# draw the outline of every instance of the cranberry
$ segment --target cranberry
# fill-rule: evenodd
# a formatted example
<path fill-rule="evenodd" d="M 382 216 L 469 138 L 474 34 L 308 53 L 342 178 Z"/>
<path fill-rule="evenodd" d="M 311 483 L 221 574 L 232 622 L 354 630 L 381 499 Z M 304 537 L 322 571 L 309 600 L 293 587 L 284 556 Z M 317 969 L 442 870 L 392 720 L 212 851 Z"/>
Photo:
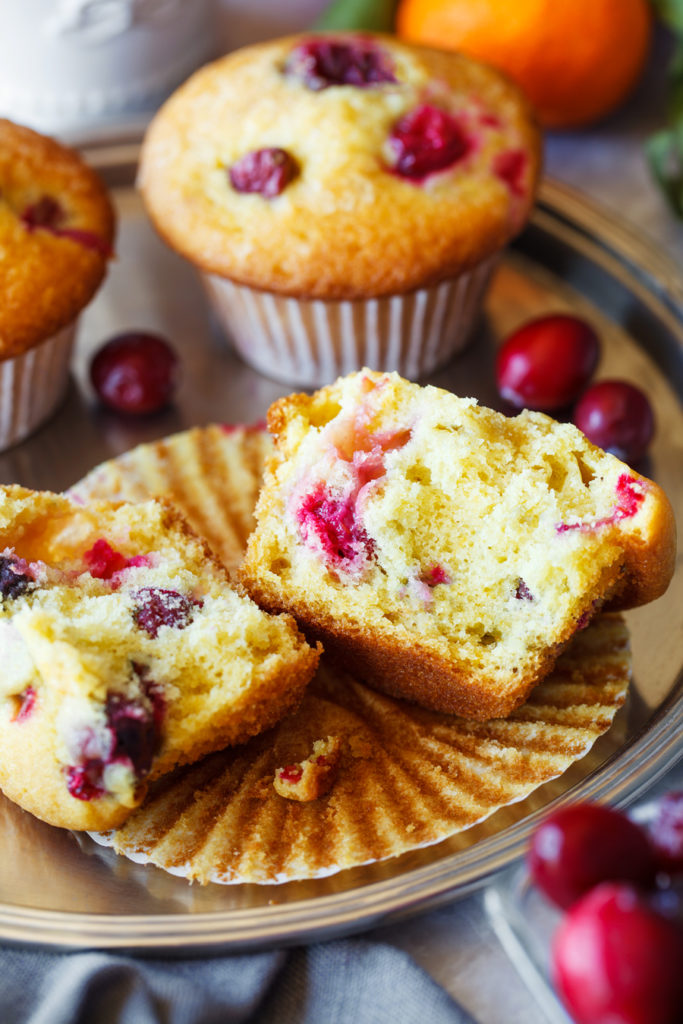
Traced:
<path fill-rule="evenodd" d="M 492 168 L 494 174 L 504 182 L 513 195 L 523 197 L 525 193 L 525 174 L 528 163 L 528 156 L 523 150 L 516 149 L 499 152 L 494 158 Z"/>
<path fill-rule="evenodd" d="M 99 759 L 92 759 L 81 765 L 69 766 L 66 770 L 67 788 L 71 796 L 84 801 L 89 801 L 105 796 L 105 790 L 102 785 L 103 762 Z"/>
<path fill-rule="evenodd" d="M 110 693 L 107 698 L 106 708 L 108 724 L 114 735 L 115 740 L 111 757 L 112 761 L 124 759 L 129 760 L 137 776 L 145 775 L 150 769 L 153 757 L 158 745 L 159 736 L 154 717 L 153 709 L 148 711 L 143 705 L 120 694 Z"/>
<path fill-rule="evenodd" d="M 20 704 L 12 719 L 15 722 L 22 722 L 28 719 L 36 706 L 37 700 L 37 693 L 33 686 L 28 686 L 19 696 Z"/>
<path fill-rule="evenodd" d="M 301 79 L 310 90 L 319 91 L 328 87 L 346 85 L 362 87 L 397 81 L 393 72 L 393 67 L 388 55 L 371 40 L 357 39 L 352 42 L 331 39 L 317 38 L 302 43 L 293 50 L 286 63 L 285 72 Z"/>
<path fill-rule="evenodd" d="M 467 155 L 471 148 L 471 144 L 459 120 L 444 110 L 425 104 L 404 115 L 394 126 L 389 139 L 390 146 L 395 156 L 395 162 L 392 169 L 401 176 L 419 182 L 431 174 L 447 169 Z"/>
<path fill-rule="evenodd" d="M 297 511 L 297 518 L 304 541 L 316 540 L 328 558 L 334 562 L 352 561 L 363 555 L 370 556 L 374 548 L 372 541 L 356 519 L 355 502 L 349 498 L 345 499 L 332 497 L 322 483 L 303 499 Z"/>
<path fill-rule="evenodd" d="M 136 595 L 136 609 L 134 615 L 137 625 L 148 633 L 150 637 L 155 638 L 163 625 L 178 629 L 185 629 L 192 620 L 194 609 L 202 604 L 188 596 L 172 590 L 149 587 L 138 591 Z"/>
<path fill-rule="evenodd" d="M 63 222 L 65 218 L 64 209 L 58 201 L 49 195 L 44 195 L 41 199 L 25 208 L 21 215 L 21 220 L 29 231 L 39 228 L 55 231 Z"/>
<path fill-rule="evenodd" d="M 637 387 L 624 381 L 614 380 L 604 380 L 590 387 L 580 399 L 574 411 L 573 421 L 591 442 L 629 463 L 636 462 L 644 456 L 654 435 L 655 425 L 653 412 L 647 396 Z"/>
<path fill-rule="evenodd" d="M 286 150 L 278 148 L 264 148 L 246 154 L 228 169 L 230 184 L 236 191 L 244 193 L 257 193 L 266 198 L 274 198 L 281 194 L 285 188 L 298 174 L 298 166 L 295 160 Z"/>
<path fill-rule="evenodd" d="M 556 934 L 553 949 L 553 965 L 556 986 L 565 1005 L 578 1024 L 679 1024 L 683 1017 L 683 931 L 679 925 L 652 910 L 629 885 L 606 883 L 597 887 L 572 908 Z"/>
<path fill-rule="evenodd" d="M 596 368 L 599 357 L 599 341 L 593 328 L 584 321 L 570 315 L 558 314 L 538 318 L 523 325 L 504 341 L 498 352 L 496 362 L 496 377 L 499 394 L 516 408 L 528 408 L 545 411 L 561 409 L 574 401 L 586 385 Z"/>
<path fill-rule="evenodd" d="M 283 781 L 288 783 L 295 784 L 299 782 L 303 775 L 303 769 L 301 765 L 293 764 L 284 767 L 278 771 L 278 777 Z"/>
<path fill-rule="evenodd" d="M 591 804 L 576 804 L 560 810 L 546 819 L 534 833 L 528 857 L 529 867 L 533 879 L 551 901 L 564 908 L 569 907 L 593 886 L 607 880 L 624 880 L 645 885 L 653 884 L 657 870 L 654 852 L 644 831 L 622 814 L 603 806 Z"/>
<path fill-rule="evenodd" d="M 19 564 L 15 559 L 5 556 L 0 556 L 0 595 L 3 599 L 7 598 L 14 599 L 22 595 L 34 581 L 29 575 L 21 571 Z"/>
<path fill-rule="evenodd" d="M 441 564 L 434 564 L 421 572 L 420 577 L 420 581 L 432 588 L 438 585 L 443 584 L 448 585 L 452 583 L 452 579 L 447 570 Z"/>
<path fill-rule="evenodd" d="M 126 567 L 127 559 L 119 552 L 114 550 L 105 539 L 98 539 L 89 550 L 84 553 L 84 559 L 92 576 L 99 579 L 109 580 L 113 575 Z"/>
<path fill-rule="evenodd" d="M 157 411 L 169 402 L 175 390 L 178 365 L 177 356 L 165 340 L 154 334 L 142 332 L 130 332 L 112 338 L 101 347 L 93 358 L 90 368 L 91 383 L 103 404 L 117 411 L 130 414 L 145 414 Z"/>
<path fill-rule="evenodd" d="M 98 235 L 86 229 L 62 226 L 67 216 L 65 210 L 59 201 L 48 195 L 44 195 L 41 199 L 25 208 L 21 215 L 21 220 L 29 232 L 39 228 L 47 231 L 60 238 L 66 238 L 105 257 L 112 256 L 111 248 L 107 241 Z"/>
<path fill-rule="evenodd" d="M 683 791 L 677 791 L 666 794 L 659 802 L 656 816 L 647 829 L 656 852 L 660 868 L 669 874 L 676 874 L 683 873 Z"/>
<path fill-rule="evenodd" d="M 522 600 L 533 601 L 534 599 L 533 595 L 524 580 L 520 578 L 518 581 L 515 591 L 515 599 Z"/>

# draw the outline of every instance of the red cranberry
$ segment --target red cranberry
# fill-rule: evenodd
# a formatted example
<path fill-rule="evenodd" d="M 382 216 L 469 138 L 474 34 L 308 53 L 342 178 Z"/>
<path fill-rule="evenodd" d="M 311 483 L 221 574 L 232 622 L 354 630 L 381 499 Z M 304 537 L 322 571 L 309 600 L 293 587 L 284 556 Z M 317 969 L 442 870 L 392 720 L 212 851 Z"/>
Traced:
<path fill-rule="evenodd" d="M 286 150 L 278 148 L 264 148 L 246 154 L 229 168 L 229 179 L 232 186 L 236 191 L 244 193 L 257 193 L 266 198 L 274 198 L 281 194 L 285 188 L 298 174 L 298 166 L 295 160 Z"/>
<path fill-rule="evenodd" d="M 526 323 L 504 341 L 498 352 L 496 362 L 496 379 L 500 395 L 515 407 L 547 411 L 561 409 L 573 402 L 586 385 L 596 368 L 599 357 L 599 341 L 593 328 L 584 321 L 570 315 L 558 314 L 543 317 Z"/>
<path fill-rule="evenodd" d="M 364 87 L 388 82 L 395 83 L 396 79 L 393 72 L 393 66 L 387 54 L 371 40 L 356 39 L 352 42 L 319 38 L 306 41 L 293 50 L 286 63 L 286 72 L 301 79 L 310 90 L 319 91 L 328 87 L 345 85 Z"/>
<path fill-rule="evenodd" d="M 288 783 L 295 784 L 299 782 L 303 775 L 303 768 L 297 764 L 291 764 L 293 765 L 288 765 L 279 770 L 278 777 L 283 781 Z"/>
<path fill-rule="evenodd" d="M 356 519 L 354 500 L 331 497 L 322 483 L 302 501 L 297 512 L 297 518 L 304 541 L 316 540 L 327 557 L 333 562 L 342 562 L 351 561 L 363 555 L 372 555 L 373 543 Z"/>
<path fill-rule="evenodd" d="M 447 169 L 467 155 L 471 148 L 471 144 L 459 120 L 448 112 L 430 105 L 422 105 L 402 117 L 395 125 L 389 138 L 389 144 L 395 156 L 395 162 L 392 169 L 401 176 L 419 182 L 431 174 Z"/>
<path fill-rule="evenodd" d="M 107 696 L 106 708 L 108 724 L 114 735 L 114 744 L 110 760 L 115 761 L 124 759 L 130 762 L 136 775 L 142 776 L 148 773 L 158 745 L 159 735 L 155 723 L 153 709 L 148 710 L 141 703 L 127 698 L 120 694 L 112 693 Z"/>
<path fill-rule="evenodd" d="M 152 587 L 147 587 L 138 591 L 135 598 L 136 608 L 134 615 L 137 625 L 148 633 L 150 637 L 155 638 L 163 625 L 178 629 L 185 629 L 192 620 L 194 609 L 202 604 L 188 596 L 172 590 Z"/>
<path fill-rule="evenodd" d="M 494 158 L 492 167 L 493 173 L 503 181 L 513 195 L 523 197 L 525 193 L 525 174 L 528 163 L 527 155 L 524 150 L 508 150 L 498 153 Z"/>
<path fill-rule="evenodd" d="M 660 868 L 668 874 L 676 874 L 683 873 L 683 791 L 676 791 L 664 795 L 659 802 L 656 816 L 648 828 L 650 839 L 655 849 Z"/>
<path fill-rule="evenodd" d="M 4 556 L 0 556 L 0 595 L 3 599 L 7 598 L 14 599 L 20 596 L 27 591 L 28 587 L 34 582 L 32 578 L 21 570 L 16 560 L 10 557 Z"/>
<path fill-rule="evenodd" d="M 629 885 L 607 883 L 597 887 L 572 908 L 557 932 L 553 948 L 553 965 L 556 986 L 565 1005 L 578 1024 L 679 1024 L 683 1018 L 683 931 L 678 925 L 652 910 Z"/>
<path fill-rule="evenodd" d="M 648 886 L 653 883 L 656 873 L 655 856 L 645 832 L 625 816 L 604 806 L 583 803 L 563 808 L 546 819 L 534 833 L 528 857 L 529 868 L 534 881 L 550 900 L 564 908 L 569 907 L 593 886 L 607 880 L 624 880 Z"/>
<path fill-rule="evenodd" d="M 114 337 L 102 346 L 96 354 L 90 366 L 91 383 L 103 404 L 116 411 L 131 414 L 145 414 L 157 411 L 169 402 L 175 390 L 178 365 L 177 356 L 165 340 L 153 334 L 142 332 L 131 332 Z"/>
<path fill-rule="evenodd" d="M 35 203 L 25 208 L 21 215 L 21 220 L 29 231 L 39 228 L 55 231 L 62 224 L 65 218 L 65 213 L 61 204 L 51 196 L 45 195 Z"/>
<path fill-rule="evenodd" d="M 441 564 L 433 564 L 421 572 L 420 577 L 420 581 L 432 588 L 438 585 L 443 584 L 448 585 L 452 583 L 452 578 L 446 569 Z"/>
<path fill-rule="evenodd" d="M 92 759 L 81 765 L 69 766 L 66 770 L 67 788 L 71 796 L 84 801 L 90 801 L 105 796 L 105 790 L 102 785 L 103 762 L 99 759 Z"/>
<path fill-rule="evenodd" d="M 92 576 L 99 579 L 109 580 L 116 573 L 126 568 L 127 558 L 119 552 L 114 550 L 105 539 L 98 539 L 89 550 L 84 553 L 84 559 Z"/>
<path fill-rule="evenodd" d="M 605 380 L 594 385 L 586 391 L 577 404 L 572 420 L 591 442 L 629 463 L 636 462 L 644 456 L 654 435 L 655 425 L 653 412 L 647 396 L 637 387 L 624 381 L 614 380 Z"/>
<path fill-rule="evenodd" d="M 515 592 L 515 599 L 522 600 L 533 601 L 534 599 L 533 595 L 524 580 L 520 578 L 518 581 Z"/>

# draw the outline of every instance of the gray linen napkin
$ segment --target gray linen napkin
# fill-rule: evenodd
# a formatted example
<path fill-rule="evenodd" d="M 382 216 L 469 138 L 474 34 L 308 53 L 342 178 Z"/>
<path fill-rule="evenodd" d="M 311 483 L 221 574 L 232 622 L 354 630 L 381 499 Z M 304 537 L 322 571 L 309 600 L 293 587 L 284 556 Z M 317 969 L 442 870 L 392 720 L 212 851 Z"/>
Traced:
<path fill-rule="evenodd" d="M 472 1024 L 470 1017 L 406 954 L 392 946 L 356 938 L 284 951 L 189 960 L 142 959 L 99 952 L 59 953 L 4 948 L 0 953 L 0 1021 L 4 1024 L 405 1024 Z"/>

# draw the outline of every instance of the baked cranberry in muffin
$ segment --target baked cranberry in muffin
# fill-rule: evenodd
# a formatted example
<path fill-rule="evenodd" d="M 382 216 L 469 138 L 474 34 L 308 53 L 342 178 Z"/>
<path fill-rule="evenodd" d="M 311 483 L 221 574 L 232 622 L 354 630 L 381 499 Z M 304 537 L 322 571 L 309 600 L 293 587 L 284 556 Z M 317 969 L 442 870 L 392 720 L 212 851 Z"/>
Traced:
<path fill-rule="evenodd" d="M 171 505 L 153 501 L 136 504 L 76 503 L 61 495 L 0 487 L 0 586 L 3 598 L 0 613 L 0 785 L 7 796 L 45 820 L 71 828 L 109 828 L 121 823 L 144 796 L 148 782 L 181 763 L 194 761 L 207 752 L 243 740 L 269 726 L 297 702 L 319 659 L 287 617 L 272 618 L 232 588 L 224 570 Z"/>
<path fill-rule="evenodd" d="M 114 212 L 104 185 L 78 154 L 54 140 L 4 119 L 0 119 L 0 295 L 0 381 L 6 406 L 0 438 L 0 449 L 23 439 L 53 412 L 65 392 L 74 328 L 79 314 L 95 293 L 104 276 L 112 250 L 114 231 Z"/>

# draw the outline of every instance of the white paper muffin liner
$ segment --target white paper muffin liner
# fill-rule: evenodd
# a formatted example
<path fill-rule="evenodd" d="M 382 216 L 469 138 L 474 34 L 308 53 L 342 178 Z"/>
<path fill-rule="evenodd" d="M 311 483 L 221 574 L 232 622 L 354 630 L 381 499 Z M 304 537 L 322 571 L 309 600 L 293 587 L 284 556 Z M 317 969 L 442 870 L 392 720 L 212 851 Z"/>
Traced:
<path fill-rule="evenodd" d="M 289 383 L 318 387 L 363 367 L 385 372 L 394 371 L 411 380 L 434 371 L 463 349 L 480 312 L 483 296 L 498 258 L 497 253 L 461 276 L 418 291 L 385 297 L 344 301 L 303 300 L 255 290 L 215 275 L 203 275 L 204 284 L 217 317 L 242 359 L 264 375 Z"/>
<path fill-rule="evenodd" d="M 65 394 L 69 376 L 70 360 L 74 340 L 76 323 L 74 321 L 40 344 L 22 355 L 0 362 L 0 451 L 4 450 L 26 438 L 53 414 Z"/>

